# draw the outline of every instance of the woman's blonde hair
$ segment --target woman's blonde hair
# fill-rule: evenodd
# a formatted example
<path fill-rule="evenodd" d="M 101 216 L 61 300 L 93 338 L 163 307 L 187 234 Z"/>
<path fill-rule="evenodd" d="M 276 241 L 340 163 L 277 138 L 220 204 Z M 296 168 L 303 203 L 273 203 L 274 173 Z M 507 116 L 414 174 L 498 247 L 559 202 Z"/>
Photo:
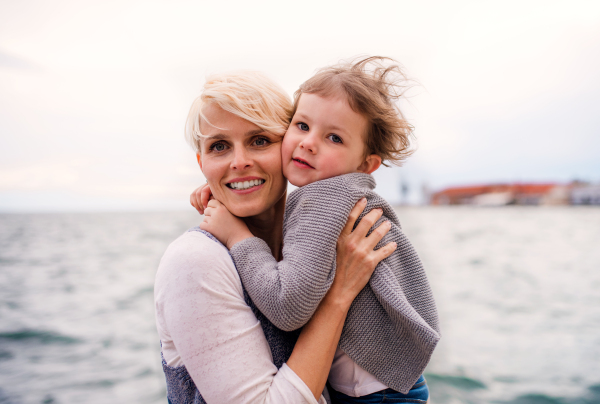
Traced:
<path fill-rule="evenodd" d="M 397 104 L 398 100 L 404 96 L 405 92 L 416 83 L 408 79 L 401 66 L 393 59 L 377 56 L 372 56 L 353 61 L 345 62 L 321 69 L 312 77 L 302 84 L 294 94 L 294 114 L 297 108 L 300 97 L 304 93 L 318 94 L 325 97 L 342 93 L 354 111 L 361 114 L 369 120 L 369 127 L 366 134 L 366 155 L 375 154 L 382 158 L 383 164 L 387 166 L 386 161 L 396 165 L 401 165 L 404 160 L 414 152 L 410 142 L 413 137 L 413 128 L 404 117 Z"/>
<path fill-rule="evenodd" d="M 200 96 L 194 100 L 187 117 L 185 132 L 186 140 L 198 154 L 201 150 L 201 140 L 203 136 L 200 130 L 201 119 L 210 124 L 203 114 L 203 108 L 207 105 L 214 103 L 224 110 L 236 115 L 256 125 L 267 132 L 283 136 L 287 129 L 291 120 L 293 107 L 290 98 L 282 88 L 269 78 L 259 72 L 251 71 L 239 71 L 212 75 L 207 78 Z"/>

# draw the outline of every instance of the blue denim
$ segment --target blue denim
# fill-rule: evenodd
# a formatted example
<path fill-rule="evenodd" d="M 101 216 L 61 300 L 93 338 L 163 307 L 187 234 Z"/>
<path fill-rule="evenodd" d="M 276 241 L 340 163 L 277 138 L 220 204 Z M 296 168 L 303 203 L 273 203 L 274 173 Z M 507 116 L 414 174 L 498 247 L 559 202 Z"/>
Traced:
<path fill-rule="evenodd" d="M 367 395 L 359 397 L 352 397 L 336 391 L 329 386 L 328 387 L 330 394 L 332 404 L 356 404 L 360 403 L 365 404 L 396 403 L 409 403 L 426 404 L 429 397 L 429 390 L 425 379 L 422 374 L 415 384 L 407 394 L 403 394 L 392 389 L 386 389 Z"/>

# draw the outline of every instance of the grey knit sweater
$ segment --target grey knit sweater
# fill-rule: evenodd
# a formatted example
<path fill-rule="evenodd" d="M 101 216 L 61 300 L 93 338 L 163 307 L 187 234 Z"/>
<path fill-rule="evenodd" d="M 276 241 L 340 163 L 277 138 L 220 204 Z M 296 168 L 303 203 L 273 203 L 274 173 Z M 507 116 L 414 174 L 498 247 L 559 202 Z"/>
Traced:
<path fill-rule="evenodd" d="M 376 183 L 370 174 L 353 173 L 315 182 L 293 191 L 288 198 L 285 212 L 283 234 L 283 260 L 277 263 L 267 244 L 260 238 L 249 238 L 233 246 L 230 252 L 245 288 L 260 311 L 276 326 L 287 331 L 299 328 L 308 322 L 332 283 L 336 267 L 336 243 L 351 210 L 360 198 L 366 197 L 368 202 L 365 213 L 374 208 L 383 208 L 383 215 L 378 224 L 387 218 L 392 224 L 392 228 L 376 248 L 395 240 L 398 246 L 392 255 L 379 263 L 367 286 L 357 296 L 349 311 L 338 346 L 355 362 L 387 386 L 406 394 L 423 372 L 440 337 L 436 307 L 423 267 L 414 249 L 402 231 L 397 216 L 389 204 L 373 191 Z"/>

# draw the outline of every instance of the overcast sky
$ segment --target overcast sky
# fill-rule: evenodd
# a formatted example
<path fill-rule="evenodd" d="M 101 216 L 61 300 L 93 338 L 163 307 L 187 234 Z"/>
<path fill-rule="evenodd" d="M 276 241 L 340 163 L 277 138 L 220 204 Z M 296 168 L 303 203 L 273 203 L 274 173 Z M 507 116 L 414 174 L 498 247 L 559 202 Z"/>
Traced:
<path fill-rule="evenodd" d="M 204 181 L 193 153 L 183 139 L 184 122 L 191 102 L 197 96 L 207 73 L 247 68 L 262 71 L 283 85 L 290 94 L 318 68 L 358 55 L 384 55 L 396 58 L 421 85 L 414 90 L 410 103 L 403 106 L 416 129 L 419 149 L 404 167 L 377 172 L 378 191 L 393 202 L 399 200 L 399 182 L 404 181 L 414 189 L 499 181 L 568 181 L 575 178 L 600 182 L 600 1 L 438 1 L 270 1 L 59 1 L 19 1 L 0 1 L 0 211 L 43 210 L 186 209 L 189 192 Z"/>

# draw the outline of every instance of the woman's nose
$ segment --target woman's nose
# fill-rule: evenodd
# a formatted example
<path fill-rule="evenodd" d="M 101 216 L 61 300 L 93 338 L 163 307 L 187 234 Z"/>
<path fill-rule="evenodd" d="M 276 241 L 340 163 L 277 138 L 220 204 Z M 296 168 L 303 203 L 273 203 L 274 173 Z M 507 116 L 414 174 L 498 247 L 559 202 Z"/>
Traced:
<path fill-rule="evenodd" d="M 236 169 L 240 170 L 252 167 L 253 163 L 252 159 L 251 159 L 246 150 L 242 148 L 239 148 L 234 151 L 233 155 L 233 159 L 230 165 L 231 169 Z"/>

